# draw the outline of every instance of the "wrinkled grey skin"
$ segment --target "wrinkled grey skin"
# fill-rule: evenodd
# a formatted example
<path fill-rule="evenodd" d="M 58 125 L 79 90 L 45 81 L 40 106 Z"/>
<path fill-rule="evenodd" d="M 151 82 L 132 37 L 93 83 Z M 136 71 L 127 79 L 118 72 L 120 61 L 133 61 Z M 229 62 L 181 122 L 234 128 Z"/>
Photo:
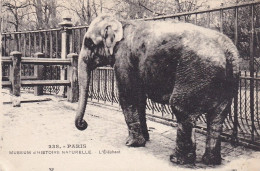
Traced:
<path fill-rule="evenodd" d="M 176 144 L 176 148 L 174 152 L 170 157 L 171 161 L 180 164 L 191 164 L 195 162 L 196 156 L 196 147 L 193 128 L 197 118 L 201 114 L 206 113 L 207 121 L 207 130 L 206 149 L 202 159 L 205 164 L 221 164 L 220 143 L 220 134 L 222 130 L 222 125 L 224 120 L 227 115 L 227 109 L 232 104 L 232 99 L 237 92 L 238 68 L 238 52 L 231 40 L 224 35 L 218 32 L 186 23 L 177 23 L 162 21 L 123 21 L 119 22 L 110 16 L 105 15 L 96 18 L 91 24 L 84 38 L 79 60 L 79 83 L 80 93 L 79 104 L 75 124 L 79 130 L 83 130 L 87 128 L 87 122 L 83 119 L 86 108 L 90 78 L 90 72 L 98 66 L 110 65 L 114 67 L 119 93 L 120 104 L 122 108 L 129 131 L 129 135 L 126 142 L 126 145 L 135 147 L 144 146 L 149 139 L 145 114 L 146 99 L 149 98 L 156 102 L 170 105 L 177 119 L 178 124 Z"/>

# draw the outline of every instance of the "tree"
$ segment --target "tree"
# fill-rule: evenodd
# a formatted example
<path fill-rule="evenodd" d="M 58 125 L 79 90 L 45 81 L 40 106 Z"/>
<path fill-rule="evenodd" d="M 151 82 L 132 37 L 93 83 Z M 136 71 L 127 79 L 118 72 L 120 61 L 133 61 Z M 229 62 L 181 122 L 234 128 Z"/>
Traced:
<path fill-rule="evenodd" d="M 2 5 L 6 12 L 8 12 L 7 23 L 12 25 L 13 27 L 14 25 L 14 30 L 17 31 L 19 30 L 22 24 L 22 21 L 27 14 L 28 11 L 27 10 L 30 5 L 31 5 L 29 0 L 24 1 L 22 0 L 6 0 L 1 3 L 3 3 Z"/>
<path fill-rule="evenodd" d="M 120 4 L 124 5 L 128 15 L 127 18 L 134 19 L 136 18 L 151 17 L 168 14 L 173 14 L 177 13 L 186 12 L 197 10 L 205 6 L 205 5 L 208 0 L 124 0 L 120 2 L 122 3 Z M 119 1 L 120 0 L 116 1 L 119 2 Z"/>
<path fill-rule="evenodd" d="M 83 25 L 90 24 L 91 21 L 97 16 L 99 12 L 98 7 L 100 7 L 100 11 L 104 10 L 102 9 L 103 2 L 104 1 L 100 0 L 100 4 L 99 4 L 94 0 L 68 0 L 70 1 L 65 1 L 70 5 L 62 7 L 66 9 L 66 11 L 69 11 L 73 13 L 75 17 L 79 19 L 80 20 L 76 23 L 80 23 L 80 25 Z"/>
<path fill-rule="evenodd" d="M 35 26 L 39 29 L 44 28 L 56 27 L 58 24 L 59 20 L 57 17 L 57 10 L 58 6 L 57 5 L 57 1 L 55 0 L 33 0 L 33 7 L 34 5 L 37 21 L 37 25 Z"/>

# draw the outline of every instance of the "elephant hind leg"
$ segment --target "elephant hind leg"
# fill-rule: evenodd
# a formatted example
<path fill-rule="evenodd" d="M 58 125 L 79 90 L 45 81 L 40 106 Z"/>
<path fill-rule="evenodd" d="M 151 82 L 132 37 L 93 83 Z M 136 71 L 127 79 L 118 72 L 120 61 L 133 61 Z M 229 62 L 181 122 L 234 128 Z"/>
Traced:
<path fill-rule="evenodd" d="M 195 133 L 194 128 L 196 120 L 196 116 L 194 115 L 189 115 L 186 113 L 182 111 L 175 106 L 172 106 L 173 113 L 174 113 L 177 119 L 178 126 L 177 131 L 176 147 L 173 154 L 170 156 L 170 160 L 174 163 L 181 164 L 194 164 L 196 159 L 196 150 Z"/>
<path fill-rule="evenodd" d="M 221 142 L 220 135 L 222 131 L 223 123 L 228 113 L 228 108 L 231 104 L 232 103 L 227 100 L 226 101 L 222 101 L 218 106 L 209 112 L 207 114 L 207 132 L 206 145 L 206 149 L 204 154 L 201 161 L 207 165 L 217 165 L 221 164 Z"/>

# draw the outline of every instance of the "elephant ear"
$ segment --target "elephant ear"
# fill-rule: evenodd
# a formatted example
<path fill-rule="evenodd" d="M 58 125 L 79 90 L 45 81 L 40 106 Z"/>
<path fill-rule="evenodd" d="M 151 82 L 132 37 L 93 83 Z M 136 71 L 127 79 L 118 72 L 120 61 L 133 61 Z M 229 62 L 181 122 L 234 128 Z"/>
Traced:
<path fill-rule="evenodd" d="M 123 37 L 123 31 L 122 24 L 117 20 L 112 17 L 113 16 L 107 15 L 103 15 L 99 16 L 92 21 L 87 32 L 85 36 L 88 38 L 91 38 L 94 44 L 97 45 L 101 42 L 103 41 L 106 51 L 108 51 L 110 54 L 111 56 L 113 53 L 113 49 L 116 43 L 122 39 Z"/>

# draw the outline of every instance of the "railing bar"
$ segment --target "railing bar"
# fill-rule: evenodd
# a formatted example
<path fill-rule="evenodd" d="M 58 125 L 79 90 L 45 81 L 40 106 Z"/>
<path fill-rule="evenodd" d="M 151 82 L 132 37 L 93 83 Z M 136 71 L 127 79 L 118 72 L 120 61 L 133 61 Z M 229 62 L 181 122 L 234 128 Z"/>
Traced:
<path fill-rule="evenodd" d="M 151 110 L 152 110 L 151 103 L 148 98 L 147 100 L 146 98 L 146 109 Z"/>
<path fill-rule="evenodd" d="M 259 88 L 258 84 L 260 83 L 259 81 L 256 81 L 256 114 L 257 118 L 256 116 L 257 119 L 258 127 L 260 127 L 259 116 L 259 98 L 258 93 L 259 95 L 258 91 L 259 93 Z M 259 74 L 255 75 L 258 76 L 258 75 Z"/>
<path fill-rule="evenodd" d="M 75 31 L 75 35 L 77 40 L 75 43 L 75 52 L 79 54 L 80 51 L 79 43 L 81 40 L 79 36 L 79 32 L 81 30 L 77 29 L 77 31 Z M 77 42 L 77 43 L 76 43 Z"/>
<path fill-rule="evenodd" d="M 10 33 L 10 39 L 8 39 L 8 55 L 10 55 L 11 51 L 11 47 L 10 49 L 11 45 L 11 42 L 12 36 Z"/>
<path fill-rule="evenodd" d="M 239 106 L 240 106 L 239 110 L 240 118 L 241 118 L 242 113 L 241 115 L 242 111 L 242 80 L 240 77 L 239 82 L 239 100 L 240 98 L 239 103 L 240 103 Z"/>
<path fill-rule="evenodd" d="M 64 64 L 65 65 L 70 65 L 71 63 L 70 59 L 59 59 L 51 58 L 53 59 L 47 58 L 36 58 L 38 59 L 31 57 L 22 57 L 21 60 L 22 63 L 25 64 L 43 64 L 43 63 L 51 65 L 53 64 L 54 65 Z M 1 62 L 8 63 L 12 62 L 12 61 L 11 57 L 2 57 L 1 60 L 2 58 Z"/>
<path fill-rule="evenodd" d="M 259 76 L 258 78 L 254 77 L 250 77 L 244 76 L 246 77 L 241 76 L 240 78 L 242 79 L 249 80 L 255 80 L 259 81 L 260 80 Z"/>
<path fill-rule="evenodd" d="M 42 52 L 43 52 L 42 45 L 42 35 L 40 31 L 39 34 L 39 51 Z"/>
<path fill-rule="evenodd" d="M 50 58 L 53 58 L 53 34 L 52 33 L 54 32 L 50 31 L 49 33 L 50 41 Z"/>
<path fill-rule="evenodd" d="M 87 26 L 79 26 L 69 27 L 66 29 L 70 30 L 79 29 L 85 28 L 88 28 L 90 26 L 85 25 Z"/>
<path fill-rule="evenodd" d="M 79 42 L 80 46 L 79 47 L 79 52 L 80 50 L 80 49 L 82 45 L 82 40 L 83 42 L 82 37 L 82 29 L 79 29 Z"/>
<path fill-rule="evenodd" d="M 72 42 L 71 40 L 72 44 L 72 52 L 75 52 L 75 48 L 76 50 L 75 45 L 75 31 L 77 30 L 73 29 L 72 32 Z"/>
<path fill-rule="evenodd" d="M 250 45 L 250 77 L 254 77 L 254 5 L 252 5 L 251 8 L 251 28 Z M 254 81 L 252 78 L 250 81 L 250 105 L 251 123 L 251 141 L 254 141 L 254 129 L 255 131 L 254 122 Z"/>
<path fill-rule="evenodd" d="M 106 94 L 107 96 L 107 70 L 104 70 L 104 80 L 105 78 L 104 83 L 104 93 L 105 97 L 104 95 L 104 100 L 106 103 L 107 98 Z"/>
<path fill-rule="evenodd" d="M 112 102 L 112 96 L 110 95 L 113 95 L 109 92 L 112 92 L 112 81 L 111 83 L 112 79 L 112 74 L 108 69 L 108 88 L 109 86 L 107 93 L 109 100 L 109 102 Z"/>
<path fill-rule="evenodd" d="M 164 111 L 165 105 L 161 104 L 161 109 L 162 117 L 164 117 Z"/>
<path fill-rule="evenodd" d="M 230 121 L 228 117 L 226 117 L 225 121 L 224 119 L 224 123 L 223 127 L 229 130 L 233 127 L 230 126 Z"/>
<path fill-rule="evenodd" d="M 7 35 L 4 35 L 4 41 L 5 39 L 4 44 L 4 50 L 2 51 L 5 53 L 1 55 L 6 55 L 7 43 Z M 9 46 L 9 48 L 10 48 L 10 47 Z"/>
<path fill-rule="evenodd" d="M 244 103 L 245 107 L 245 118 L 247 126 L 249 127 L 248 119 L 247 114 L 247 91 L 246 91 L 248 87 L 247 86 L 247 80 L 245 80 L 245 105 Z M 245 74 L 246 76 L 246 71 Z M 250 128 L 249 129 L 250 131 Z M 247 129 L 246 128 L 246 130 L 247 130 Z"/>
<path fill-rule="evenodd" d="M 47 86 L 54 85 L 69 85 L 70 83 L 70 81 L 68 80 L 22 80 L 21 82 L 22 86 L 27 86 L 42 85 L 49 85 Z"/>
<path fill-rule="evenodd" d="M 100 70 L 101 75 L 100 76 L 100 86 L 101 84 L 100 89 L 100 99 L 103 100 L 104 100 L 104 93 L 102 88 L 104 84 L 103 80 L 104 76 L 104 70 Z"/>
<path fill-rule="evenodd" d="M 111 81 L 110 74 L 108 71 L 109 70 L 106 70 L 107 74 L 107 84 L 106 95 L 106 99 L 109 103 L 111 101 L 110 94 L 107 92 L 111 92 L 110 80 L 109 82 L 110 79 Z"/>
<path fill-rule="evenodd" d="M 97 83 L 93 80 L 95 79 L 94 74 L 95 70 L 91 72 L 92 86 L 92 95 L 91 100 L 96 99 L 95 96 L 95 83 Z"/>
<path fill-rule="evenodd" d="M 12 58 L 10 57 L 2 57 L 1 60 L 2 63 L 8 63 L 12 62 Z"/>
<path fill-rule="evenodd" d="M 27 38 L 26 34 L 22 34 L 24 35 L 24 43 L 23 41 L 24 44 L 23 49 L 24 47 L 23 52 L 24 56 L 28 56 L 26 54 L 26 36 Z"/>
<path fill-rule="evenodd" d="M 49 55 L 48 51 L 49 53 L 48 48 L 48 42 L 47 33 L 49 32 L 44 32 L 44 42 L 45 40 L 44 44 L 45 48 L 44 46 L 45 54 L 46 56 L 50 56 Z"/>
<path fill-rule="evenodd" d="M 32 48 L 31 45 L 32 47 L 31 42 L 31 33 L 28 33 L 29 47 L 29 56 L 33 56 L 31 54 L 32 49 L 30 48 Z"/>
<path fill-rule="evenodd" d="M 239 125 L 238 120 L 238 92 L 239 94 L 238 89 L 236 89 L 234 100 L 234 114 L 233 129 L 233 137 L 235 141 L 237 140 L 238 132 L 238 123 Z M 230 110 L 230 115 L 232 119 L 232 115 Z M 239 80 L 237 83 L 239 84 Z"/>
<path fill-rule="evenodd" d="M 113 106 L 114 98 L 114 72 L 110 72 L 112 73 L 112 104 Z"/>
<path fill-rule="evenodd" d="M 45 32 L 52 31 L 59 31 L 63 28 L 59 28 L 57 29 L 53 29 L 39 30 L 24 31 L 12 32 L 8 32 L 2 33 L 3 35 L 8 34 L 18 34 L 33 33 Z"/>
<path fill-rule="evenodd" d="M 51 73 L 53 73 L 52 69 L 53 71 L 53 66 L 49 66 L 50 70 L 51 80 L 53 79 L 53 74 Z"/>
<path fill-rule="evenodd" d="M 100 93 L 100 70 L 96 70 L 98 71 L 98 101 L 99 103 Z"/>
<path fill-rule="evenodd" d="M 11 86 L 12 85 L 11 81 L 2 81 L 2 85 L 3 87 L 7 86 Z"/>
<path fill-rule="evenodd" d="M 56 58 L 58 58 L 58 31 L 55 31 L 55 40 L 56 46 L 55 44 L 56 48 L 55 46 L 56 50 Z"/>
<path fill-rule="evenodd" d="M 240 113 L 240 123 L 242 124 L 243 128 L 245 131 L 242 132 L 247 132 L 247 130 L 244 123 L 243 118 L 243 114 L 246 114 L 247 109 L 246 111 L 246 106 L 244 106 L 245 108 L 244 107 L 244 112 L 242 112 L 242 86 L 240 86 L 240 93 L 241 91 L 240 96 L 240 110 L 241 108 Z M 247 80 L 244 80 L 245 84 L 244 82 L 245 86 L 245 91 L 246 89 L 246 82 L 245 81 Z"/>
<path fill-rule="evenodd" d="M 34 41 L 34 53 L 38 52 L 37 51 L 36 37 L 37 34 L 35 33 L 33 33 Z"/>
<path fill-rule="evenodd" d="M 105 89 L 106 85 L 106 70 L 102 70 L 102 82 L 100 82 L 104 84 L 102 85 Z M 105 90 L 100 92 L 102 92 L 104 102 L 106 102 L 106 94 Z M 103 89 L 102 88 L 102 90 L 103 90 Z"/>

